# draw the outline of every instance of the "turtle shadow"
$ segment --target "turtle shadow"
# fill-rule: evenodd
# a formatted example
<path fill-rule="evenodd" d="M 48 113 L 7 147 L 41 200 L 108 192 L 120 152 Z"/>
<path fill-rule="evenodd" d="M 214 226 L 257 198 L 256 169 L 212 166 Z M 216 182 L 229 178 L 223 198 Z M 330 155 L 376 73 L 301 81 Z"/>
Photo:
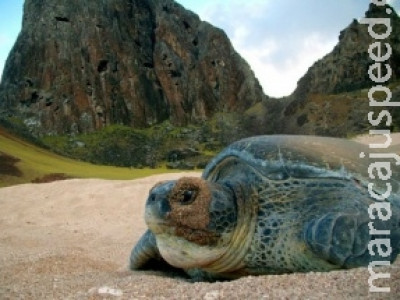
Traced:
<path fill-rule="evenodd" d="M 182 269 L 174 267 L 162 260 L 151 260 L 143 266 L 141 270 L 134 270 L 134 272 L 139 272 L 143 274 L 155 276 L 165 278 L 170 278 L 182 282 L 190 283 L 205 282 L 209 283 L 222 282 L 227 282 L 232 281 L 235 279 L 222 278 L 218 278 L 206 276 L 203 272 L 199 271 L 199 273 L 192 271 L 190 275 Z"/>
<path fill-rule="evenodd" d="M 190 282 L 191 279 L 189 275 L 182 269 L 173 267 L 164 261 L 162 260 L 150 260 L 143 266 L 142 266 L 141 270 L 134 270 L 135 272 L 139 272 L 145 274 L 152 275 L 165 278 L 172 278 L 181 281 Z"/>

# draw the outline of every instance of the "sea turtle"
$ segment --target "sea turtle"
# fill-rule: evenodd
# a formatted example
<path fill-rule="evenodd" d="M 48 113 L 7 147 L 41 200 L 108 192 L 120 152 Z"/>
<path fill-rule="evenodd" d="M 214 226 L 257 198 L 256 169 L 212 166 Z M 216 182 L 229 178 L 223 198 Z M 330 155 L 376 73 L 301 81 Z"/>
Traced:
<path fill-rule="evenodd" d="M 134 270 L 141 269 L 152 263 L 167 264 L 184 270 L 195 279 L 235 278 L 244 275 L 277 274 L 292 272 L 323 271 L 364 266 L 373 261 L 394 261 L 400 250 L 400 177 L 393 157 L 391 179 L 387 181 L 379 180 L 376 170 L 369 169 L 368 154 L 372 152 L 367 146 L 345 139 L 304 136 L 258 136 L 241 140 L 230 145 L 213 159 L 206 167 L 201 178 L 184 177 L 178 180 L 158 183 L 150 191 L 145 210 L 145 219 L 148 229 L 131 252 L 130 268 Z M 378 201 L 370 196 L 372 192 L 382 196 L 391 182 L 392 192 L 386 200 Z M 378 203 L 386 206 L 380 209 L 373 205 Z M 373 189 L 368 190 L 368 183 L 373 183 Z M 379 169 L 380 177 L 386 171 Z M 377 178 L 371 182 L 371 174 Z"/>

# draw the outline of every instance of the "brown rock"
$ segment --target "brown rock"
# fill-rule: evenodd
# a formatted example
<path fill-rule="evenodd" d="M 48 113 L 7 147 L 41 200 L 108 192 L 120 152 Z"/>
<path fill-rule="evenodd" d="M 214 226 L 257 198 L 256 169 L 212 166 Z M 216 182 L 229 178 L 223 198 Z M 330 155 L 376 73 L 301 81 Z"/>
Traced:
<path fill-rule="evenodd" d="M 339 40 L 333 51 L 310 67 L 308 71 L 298 82 L 298 86 L 292 95 L 285 100 L 287 104 L 284 108 L 280 123 L 284 125 L 279 129 L 284 133 L 312 134 L 334 136 L 345 136 L 353 134 L 366 132 L 371 126 L 367 118 L 368 114 L 372 109 L 369 105 L 367 90 L 376 85 L 370 78 L 368 72 L 370 66 L 375 63 L 369 56 L 368 50 L 371 44 L 376 42 L 368 32 L 368 26 L 354 20 L 347 28 L 340 33 Z M 398 83 L 400 79 L 400 18 L 396 13 L 394 9 L 387 5 L 381 7 L 371 4 L 365 16 L 371 18 L 390 18 L 391 24 L 393 30 L 388 39 L 381 41 L 389 43 L 392 48 L 392 54 L 387 62 L 391 67 L 393 72 L 390 80 L 382 85 L 396 83 L 392 89 L 393 94 L 392 101 L 400 101 L 400 87 Z M 386 75 L 386 70 L 382 67 L 382 76 Z M 391 9 L 392 13 L 388 15 L 386 9 Z M 396 112 L 392 108 L 392 113 Z"/>
<path fill-rule="evenodd" d="M 7 60 L 0 87 L 0 114 L 4 117 L 14 116 L 23 120 L 35 134 L 57 134 L 89 132 L 110 124 L 123 124 L 134 127 L 145 127 L 168 120 L 179 126 L 210 118 L 216 111 L 242 111 L 265 98 L 262 89 L 249 66 L 235 51 L 224 32 L 200 20 L 198 16 L 171 0 L 112 0 L 108 1 L 48 0 L 37 1 L 25 0 L 22 30 Z"/>
<path fill-rule="evenodd" d="M 376 63 L 369 56 L 368 50 L 371 44 L 377 41 L 372 38 L 368 31 L 368 26 L 360 23 L 354 19 L 352 23 L 344 30 L 340 33 L 339 40 L 333 51 L 317 62 L 310 68 L 304 77 L 299 80 L 295 95 L 298 95 L 305 90 L 310 94 L 336 94 L 342 92 L 347 92 L 371 87 L 371 80 L 369 77 L 368 70 L 371 64 Z M 379 7 L 371 3 L 369 10 L 366 13 L 366 17 L 371 18 L 373 17 L 386 18 L 390 17 L 391 25 L 393 30 L 388 39 L 381 41 L 383 43 L 389 43 L 392 48 L 393 52 L 389 59 L 386 63 L 390 64 L 393 71 L 389 83 L 400 79 L 400 18 L 390 6 Z M 392 9 L 393 13 L 387 16 L 386 9 L 388 8 Z M 382 56 L 386 53 L 382 51 Z"/>

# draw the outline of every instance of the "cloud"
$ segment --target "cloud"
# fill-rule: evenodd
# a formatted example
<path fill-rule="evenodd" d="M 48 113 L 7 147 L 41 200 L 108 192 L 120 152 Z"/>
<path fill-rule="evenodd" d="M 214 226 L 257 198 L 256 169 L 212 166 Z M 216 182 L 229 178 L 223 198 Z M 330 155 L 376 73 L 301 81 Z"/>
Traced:
<path fill-rule="evenodd" d="M 235 48 L 251 66 L 267 95 L 278 97 L 288 95 L 295 89 L 297 82 L 306 72 L 313 63 L 331 51 L 338 40 L 339 33 L 351 23 L 353 19 L 362 17 L 367 9 L 370 1 L 366 0 L 358 1 L 351 0 L 331 1 L 309 0 L 300 1 L 296 0 L 275 1 L 271 0 L 242 0 L 220 1 L 216 0 L 207 3 L 199 13 L 202 19 L 225 30 Z"/>
<path fill-rule="evenodd" d="M 265 50 L 259 50 L 252 48 L 242 50 L 241 54 L 245 57 L 252 68 L 263 87 L 267 95 L 278 97 L 288 95 L 296 88 L 297 81 L 303 76 L 311 65 L 318 59 L 323 57 L 324 55 L 332 50 L 337 40 L 328 41 L 317 33 L 311 35 L 304 39 L 295 53 L 288 55 L 282 56 L 279 53 L 280 50 L 279 41 L 264 41 L 260 48 Z M 273 58 L 281 56 L 281 59 L 278 61 Z"/>

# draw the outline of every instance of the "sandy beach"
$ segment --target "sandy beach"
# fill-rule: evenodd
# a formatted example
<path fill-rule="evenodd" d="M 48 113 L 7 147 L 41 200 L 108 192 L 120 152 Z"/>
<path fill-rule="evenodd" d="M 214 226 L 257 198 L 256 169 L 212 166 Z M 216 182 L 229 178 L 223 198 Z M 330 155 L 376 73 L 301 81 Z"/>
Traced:
<path fill-rule="evenodd" d="M 128 260 L 131 249 L 146 228 L 143 218 L 144 204 L 151 186 L 161 180 L 178 178 L 182 176 L 200 176 L 200 173 L 177 173 L 154 176 L 138 180 L 126 181 L 89 180 L 75 179 L 42 184 L 27 184 L 0 189 L 0 299 L 207 299 L 364 299 L 368 297 L 379 299 L 397 299 L 400 294 L 400 260 L 383 271 L 391 273 L 391 278 L 382 282 L 391 288 L 391 293 L 383 294 L 369 293 L 368 279 L 369 275 L 367 268 L 329 272 L 248 277 L 226 282 L 206 283 L 193 283 L 178 275 L 152 271 L 135 272 L 128 270 Z M 396 134 L 396 142 L 400 140 Z"/>

